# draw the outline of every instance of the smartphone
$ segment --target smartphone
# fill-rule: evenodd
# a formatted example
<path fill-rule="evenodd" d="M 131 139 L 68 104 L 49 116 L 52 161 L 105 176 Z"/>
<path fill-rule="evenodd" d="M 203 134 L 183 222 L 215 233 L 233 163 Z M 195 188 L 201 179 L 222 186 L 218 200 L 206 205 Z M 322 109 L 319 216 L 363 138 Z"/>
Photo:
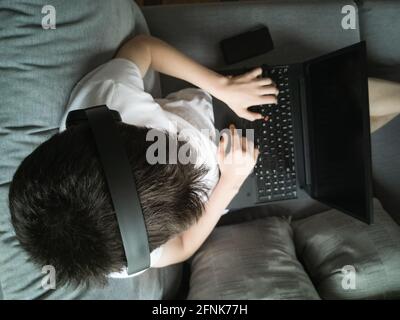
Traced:
<path fill-rule="evenodd" d="M 229 65 L 235 63 L 260 55 L 271 51 L 274 47 L 272 39 L 268 29 L 266 26 L 262 26 L 247 32 L 239 34 L 221 41 L 220 44 L 225 63 Z"/>

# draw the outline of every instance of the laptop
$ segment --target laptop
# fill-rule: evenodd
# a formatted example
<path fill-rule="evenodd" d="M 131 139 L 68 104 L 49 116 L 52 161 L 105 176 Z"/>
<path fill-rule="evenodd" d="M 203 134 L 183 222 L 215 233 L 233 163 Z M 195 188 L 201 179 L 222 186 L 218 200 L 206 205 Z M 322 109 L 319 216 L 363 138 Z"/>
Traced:
<path fill-rule="evenodd" d="M 230 210 L 310 197 L 369 224 L 373 221 L 371 155 L 368 92 L 368 84 L 366 70 L 366 42 L 361 42 L 302 63 L 286 65 L 271 66 L 263 65 L 263 77 L 271 77 L 280 91 L 277 104 L 253 106 L 249 110 L 260 112 L 269 117 L 268 121 L 258 120 L 251 122 L 238 117 L 229 107 L 217 99 L 213 101 L 215 126 L 220 131 L 227 128 L 232 122 L 245 136 L 253 131 L 254 140 L 260 151 L 259 157 L 254 169 L 228 207 Z M 253 68 L 225 70 L 220 73 L 234 75 L 241 74 Z"/>

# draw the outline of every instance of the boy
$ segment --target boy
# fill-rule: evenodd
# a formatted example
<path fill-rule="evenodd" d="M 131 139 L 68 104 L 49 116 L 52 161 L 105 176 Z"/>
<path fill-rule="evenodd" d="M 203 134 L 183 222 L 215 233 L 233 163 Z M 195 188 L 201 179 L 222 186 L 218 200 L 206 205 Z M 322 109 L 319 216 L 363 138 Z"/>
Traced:
<path fill-rule="evenodd" d="M 148 235 L 151 254 L 151 267 L 162 267 L 181 262 L 189 258 L 202 244 L 215 226 L 224 210 L 236 193 L 256 162 L 258 152 L 250 142 L 244 143 L 237 133 L 235 128 L 231 127 L 232 143 L 227 151 L 227 136 L 223 137 L 217 150 L 211 139 L 200 131 L 205 129 L 214 133 L 211 94 L 226 103 L 240 116 L 249 120 L 261 119 L 262 115 L 246 110 L 251 105 L 275 103 L 278 91 L 270 79 L 260 79 L 261 68 L 237 77 L 224 77 L 200 65 L 160 40 L 149 36 L 139 35 L 127 42 L 118 52 L 114 59 L 94 70 L 80 81 L 72 92 L 66 114 L 74 109 L 104 104 L 120 112 L 123 123 L 117 126 L 126 150 L 136 180 Z M 58 282 L 80 284 L 94 281 L 104 283 L 109 276 L 126 277 L 126 261 L 117 222 L 104 177 L 88 127 L 79 126 L 65 130 L 65 115 L 61 123 L 60 132 L 41 145 L 23 161 L 15 174 L 11 185 L 9 198 L 12 221 L 17 237 L 34 262 L 41 266 L 49 264 L 55 267 Z M 150 128 L 166 131 L 181 147 L 180 132 L 191 132 L 185 138 L 202 159 L 200 163 L 149 164 L 145 153 L 152 144 L 146 138 Z M 190 82 L 201 89 L 185 89 L 157 101 L 144 90 L 142 79 L 149 68 Z M 231 161 L 223 161 L 228 156 Z"/>
<path fill-rule="evenodd" d="M 198 64 L 158 39 L 141 35 L 130 40 L 121 48 L 114 59 L 98 68 L 81 80 L 72 93 L 67 112 L 74 109 L 104 104 L 120 112 L 124 124 L 119 124 L 118 128 L 135 176 L 149 238 L 152 267 L 161 267 L 181 262 L 189 258 L 203 243 L 255 164 L 258 152 L 250 142 L 245 143 L 238 135 L 235 128 L 231 128 L 233 144 L 227 151 L 227 137 L 223 138 L 217 148 L 209 138 L 199 131 L 204 128 L 213 133 L 211 94 L 223 101 L 240 116 L 249 120 L 262 119 L 261 115 L 248 111 L 247 107 L 261 104 L 276 103 L 277 89 L 270 79 L 260 79 L 261 68 L 237 77 L 224 77 Z M 23 161 L 14 176 L 9 197 L 12 220 L 18 239 L 34 261 L 41 266 L 50 264 L 55 267 L 59 283 L 71 282 L 77 284 L 95 281 L 104 283 L 109 276 L 126 277 L 126 261 L 117 222 L 105 181 L 89 129 L 85 127 L 72 128 L 64 132 L 66 114 L 61 123 L 61 132 L 44 143 Z M 176 135 L 188 129 L 191 134 L 186 138 L 204 161 L 199 165 L 178 163 L 174 164 L 149 164 L 146 158 L 146 152 L 153 143 L 146 140 L 149 127 L 167 131 L 181 147 Z M 400 92 L 398 84 L 376 79 L 369 79 L 371 127 L 374 131 L 396 116 L 400 109 Z M 142 79 L 150 67 L 157 71 L 185 80 L 201 88 L 183 90 L 156 101 L 144 91 Z M 218 179 L 218 166 L 221 174 Z M 227 156 L 231 161 L 224 161 Z"/>

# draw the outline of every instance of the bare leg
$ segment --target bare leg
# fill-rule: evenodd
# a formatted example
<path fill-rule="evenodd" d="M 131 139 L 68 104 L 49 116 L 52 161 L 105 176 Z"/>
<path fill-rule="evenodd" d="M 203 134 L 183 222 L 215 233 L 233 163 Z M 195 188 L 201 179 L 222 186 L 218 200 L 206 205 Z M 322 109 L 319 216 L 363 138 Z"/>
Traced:
<path fill-rule="evenodd" d="M 371 132 L 375 131 L 383 126 L 398 115 L 400 112 L 400 83 L 374 78 L 368 78 L 369 91 L 370 113 L 371 128 Z"/>
<path fill-rule="evenodd" d="M 392 114 L 390 115 L 378 117 L 370 117 L 370 128 L 372 134 L 374 132 L 385 125 L 398 115 L 399 114 Z"/>

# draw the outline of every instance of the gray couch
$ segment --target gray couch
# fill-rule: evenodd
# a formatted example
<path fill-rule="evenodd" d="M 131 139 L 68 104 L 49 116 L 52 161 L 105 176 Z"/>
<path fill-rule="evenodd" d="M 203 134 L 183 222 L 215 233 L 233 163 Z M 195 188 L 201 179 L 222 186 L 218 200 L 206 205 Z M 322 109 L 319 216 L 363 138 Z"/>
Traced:
<path fill-rule="evenodd" d="M 265 56 L 251 60 L 246 64 L 255 64 L 264 59 L 270 63 L 300 61 L 366 39 L 368 46 L 370 75 L 400 81 L 400 46 L 395 42 L 398 38 L 400 5 L 397 1 L 268 1 L 145 7 L 142 13 L 131 0 L 106 1 L 52 1 L 57 11 L 57 30 L 41 30 L 41 7 L 48 1 L 33 0 L 28 4 L 21 1 L 2 1 L 0 39 L 0 62 L 0 155 L 0 292 L 4 299 L 164 299 L 177 297 L 195 299 L 343 299 L 400 298 L 400 128 L 400 116 L 372 136 L 375 202 L 375 224 L 368 226 L 313 201 L 298 201 L 289 205 L 273 205 L 233 213 L 227 216 L 189 263 L 168 268 L 151 270 L 133 279 L 113 279 L 106 287 L 62 288 L 47 291 L 41 287 L 42 274 L 40 268 L 33 265 L 19 246 L 10 224 L 7 203 L 8 185 L 17 166 L 24 157 L 56 131 L 71 88 L 84 74 L 112 57 L 117 47 L 128 37 L 136 33 L 149 32 L 167 41 L 209 67 L 224 67 L 218 47 L 219 40 L 261 23 L 268 24 L 274 39 L 276 49 Z M 152 73 L 146 77 L 146 89 L 158 97 L 188 84 L 179 81 Z M 340 22 L 342 17 L 341 8 L 347 4 L 355 6 L 358 16 L 357 30 L 342 30 Z M 354 288 L 343 286 L 348 265 L 354 272 Z"/>

